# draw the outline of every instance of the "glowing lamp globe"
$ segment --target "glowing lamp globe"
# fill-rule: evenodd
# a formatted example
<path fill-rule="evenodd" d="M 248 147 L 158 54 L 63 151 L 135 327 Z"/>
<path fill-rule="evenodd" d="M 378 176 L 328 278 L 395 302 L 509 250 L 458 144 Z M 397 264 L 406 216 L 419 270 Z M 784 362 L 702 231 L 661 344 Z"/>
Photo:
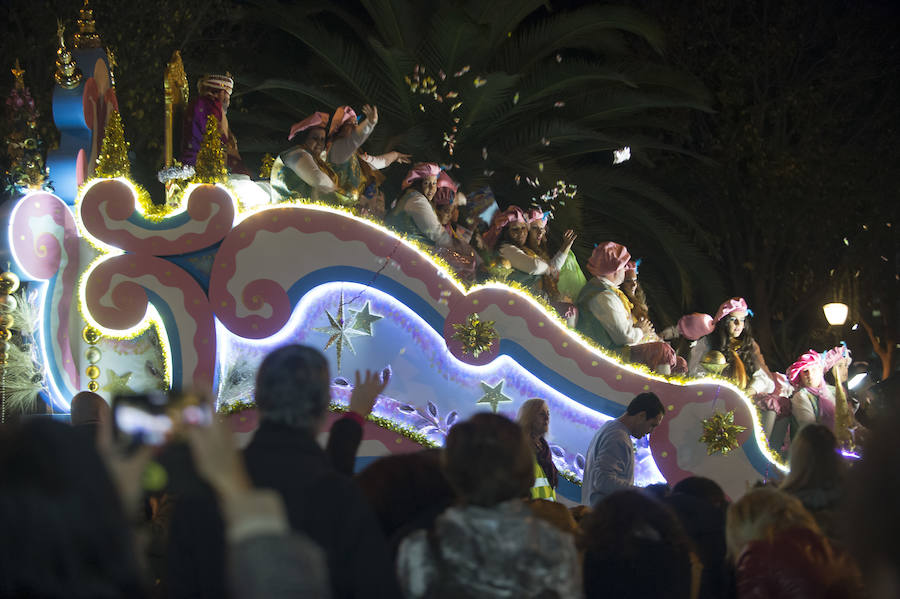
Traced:
<path fill-rule="evenodd" d="M 725 357 L 720 351 L 713 350 L 704 355 L 701 361 L 701 366 L 708 372 L 712 374 L 720 374 L 728 364 Z"/>
<path fill-rule="evenodd" d="M 825 304 L 823 307 L 823 311 L 829 324 L 833 326 L 843 325 L 846 321 L 848 316 L 848 305 L 839 302 Z"/>

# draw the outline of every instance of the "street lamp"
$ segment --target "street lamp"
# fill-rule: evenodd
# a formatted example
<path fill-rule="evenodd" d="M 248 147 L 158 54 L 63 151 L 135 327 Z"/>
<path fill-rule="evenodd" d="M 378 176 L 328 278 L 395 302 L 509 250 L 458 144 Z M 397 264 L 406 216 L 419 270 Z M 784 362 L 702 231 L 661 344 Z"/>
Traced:
<path fill-rule="evenodd" d="M 823 305 L 822 309 L 829 324 L 833 326 L 839 326 L 844 324 L 847 320 L 849 308 L 847 304 L 839 302 L 834 302 Z"/>

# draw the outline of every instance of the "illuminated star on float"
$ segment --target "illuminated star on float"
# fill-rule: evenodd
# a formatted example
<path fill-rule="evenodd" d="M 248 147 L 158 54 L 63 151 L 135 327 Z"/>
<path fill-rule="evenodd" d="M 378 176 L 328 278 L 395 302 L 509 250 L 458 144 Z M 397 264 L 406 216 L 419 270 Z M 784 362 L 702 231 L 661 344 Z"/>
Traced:
<path fill-rule="evenodd" d="M 493 387 L 484 382 L 480 383 L 484 395 L 475 403 L 480 404 L 489 404 L 493 412 L 496 413 L 498 408 L 498 403 L 512 402 L 513 400 L 502 393 L 503 379 Z"/>
<path fill-rule="evenodd" d="M 354 329 L 352 323 L 351 319 L 344 320 L 344 303 L 343 294 L 341 294 L 336 318 L 332 316 L 330 312 L 325 311 L 329 321 L 329 326 L 325 327 L 317 327 L 312 330 L 324 333 L 331 335 L 329 339 L 325 345 L 323 351 L 328 349 L 334 343 L 336 350 L 338 372 L 340 372 L 344 345 L 354 354 L 356 353 L 351 341 L 351 337 L 364 335 L 359 331 Z"/>
<path fill-rule="evenodd" d="M 355 331 L 357 331 L 364 335 L 369 336 L 373 336 L 372 328 L 372 324 L 383 318 L 383 316 L 370 314 L 370 302 L 367 301 L 362 310 L 349 310 L 351 316 L 352 324 L 351 328 Z"/>
<path fill-rule="evenodd" d="M 133 394 L 134 390 L 129 387 L 129 381 L 132 375 L 132 372 L 127 372 L 121 375 L 117 375 L 114 371 L 107 369 L 107 384 L 100 389 L 107 392 L 112 396 L 127 394 Z"/>

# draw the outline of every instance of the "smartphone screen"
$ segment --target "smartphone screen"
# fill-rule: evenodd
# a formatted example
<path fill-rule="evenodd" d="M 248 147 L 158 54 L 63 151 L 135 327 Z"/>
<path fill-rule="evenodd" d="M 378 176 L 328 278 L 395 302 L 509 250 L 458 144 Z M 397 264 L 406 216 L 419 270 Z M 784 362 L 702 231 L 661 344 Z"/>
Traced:
<path fill-rule="evenodd" d="M 208 426 L 212 421 L 212 413 L 209 406 L 199 401 L 196 396 L 178 394 L 150 393 L 144 394 L 116 396 L 113 401 L 113 415 L 115 438 L 124 445 L 148 445 L 159 446 L 178 438 L 186 426 Z"/>

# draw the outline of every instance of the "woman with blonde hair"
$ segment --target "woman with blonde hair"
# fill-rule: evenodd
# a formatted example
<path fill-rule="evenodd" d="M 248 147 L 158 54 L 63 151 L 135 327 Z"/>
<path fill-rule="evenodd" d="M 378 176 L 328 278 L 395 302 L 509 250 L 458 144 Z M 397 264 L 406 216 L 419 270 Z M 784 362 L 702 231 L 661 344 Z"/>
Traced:
<path fill-rule="evenodd" d="M 750 491 L 729 507 L 726 520 L 726 541 L 729 555 L 735 566 L 736 595 L 738 599 L 762 597 L 777 599 L 781 597 L 795 599 L 829 597 L 854 597 L 858 595 L 859 579 L 857 568 L 847 556 L 834 548 L 821 532 L 814 518 L 795 497 L 772 488 L 764 487 Z"/>
<path fill-rule="evenodd" d="M 522 403 L 517 416 L 517 421 L 528 439 L 535 458 L 534 463 L 535 482 L 531 490 L 531 498 L 556 500 L 556 490 L 559 478 L 557 469 L 553 463 L 552 456 L 548 443 L 544 437 L 549 431 L 550 413 L 546 401 L 540 398 L 532 398 Z"/>

